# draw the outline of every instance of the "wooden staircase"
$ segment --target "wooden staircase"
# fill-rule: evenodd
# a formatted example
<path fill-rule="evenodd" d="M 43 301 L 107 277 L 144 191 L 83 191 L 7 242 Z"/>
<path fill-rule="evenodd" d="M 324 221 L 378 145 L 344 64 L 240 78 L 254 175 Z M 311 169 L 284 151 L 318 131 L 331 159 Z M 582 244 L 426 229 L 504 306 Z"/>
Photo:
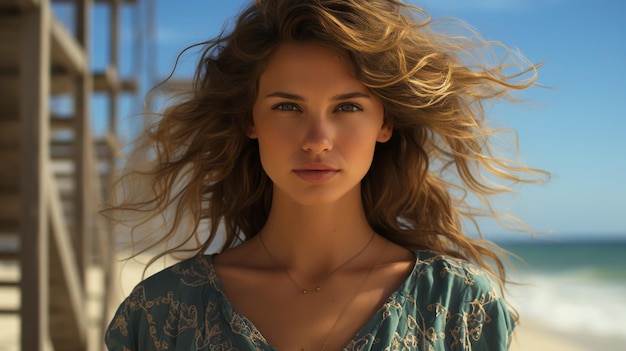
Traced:
<path fill-rule="evenodd" d="M 120 93 L 135 87 L 131 82 L 121 82 L 117 75 L 117 32 L 120 0 L 100 1 L 111 7 L 111 60 L 105 74 L 91 72 L 89 56 L 92 1 L 86 0 L 62 1 L 64 6 L 72 6 L 75 17 L 74 34 L 56 19 L 49 0 L 0 0 L 0 349 L 29 351 L 52 350 L 72 351 L 102 349 L 102 332 L 105 325 L 106 292 L 101 291 L 95 296 L 89 291 L 87 282 L 97 278 L 103 289 L 112 285 L 112 239 L 107 225 L 97 213 L 98 206 L 107 192 L 114 160 L 109 142 L 92 134 L 90 100 L 95 88 L 108 95 L 110 103 L 108 140 L 115 140 L 116 101 Z M 71 106 L 65 111 L 56 111 L 50 106 L 53 99 L 60 99 Z M 95 312 L 88 313 L 88 307 L 95 304 Z"/>

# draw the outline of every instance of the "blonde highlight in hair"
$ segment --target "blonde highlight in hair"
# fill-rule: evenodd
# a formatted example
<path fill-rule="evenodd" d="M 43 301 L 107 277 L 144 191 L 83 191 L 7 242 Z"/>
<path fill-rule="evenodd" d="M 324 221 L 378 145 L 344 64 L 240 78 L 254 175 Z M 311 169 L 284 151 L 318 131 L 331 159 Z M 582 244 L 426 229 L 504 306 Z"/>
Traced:
<path fill-rule="evenodd" d="M 370 170 L 362 182 L 362 198 L 368 222 L 377 232 L 396 243 L 414 250 L 427 249 L 471 261 L 494 273 L 503 285 L 505 274 L 497 247 L 486 241 L 467 236 L 462 225 L 463 218 L 473 221 L 480 215 L 498 216 L 489 202 L 490 196 L 512 191 L 500 183 L 539 182 L 546 173 L 494 155 L 491 138 L 499 131 L 488 129 L 485 120 L 485 107 L 501 98 L 512 99 L 510 92 L 535 86 L 537 65 L 533 65 L 499 43 L 485 41 L 468 27 L 460 23 L 467 35 L 441 34 L 436 27 L 449 22 L 434 21 L 421 9 L 393 0 L 257 0 L 240 15 L 232 30 L 206 43 L 195 77 L 193 92 L 187 99 L 168 108 L 143 140 L 142 148 L 153 150 L 155 159 L 150 169 L 130 171 L 124 179 L 143 176 L 152 187 L 142 201 L 132 196 L 108 210 L 145 215 L 139 226 L 172 209 L 164 234 L 154 239 L 143 250 L 147 250 L 178 237 L 183 239 L 160 255 L 186 251 L 202 255 L 217 239 L 221 230 L 223 242 L 217 245 L 218 251 L 255 236 L 264 225 L 271 206 L 272 183 L 261 167 L 257 142 L 246 136 L 252 124 L 251 110 L 257 94 L 257 83 L 265 63 L 281 43 L 296 41 L 315 42 L 347 53 L 351 59 L 358 79 L 384 104 L 386 122 L 393 126 L 393 134 L 389 142 L 377 145 Z M 180 226 L 184 216 L 190 217 L 190 227 L 183 233 Z M 476 197 L 487 209 L 470 204 L 468 196 Z M 206 235 L 200 228 L 202 222 L 207 223 Z M 503 51 L 506 57 L 498 59 L 497 51 Z"/>

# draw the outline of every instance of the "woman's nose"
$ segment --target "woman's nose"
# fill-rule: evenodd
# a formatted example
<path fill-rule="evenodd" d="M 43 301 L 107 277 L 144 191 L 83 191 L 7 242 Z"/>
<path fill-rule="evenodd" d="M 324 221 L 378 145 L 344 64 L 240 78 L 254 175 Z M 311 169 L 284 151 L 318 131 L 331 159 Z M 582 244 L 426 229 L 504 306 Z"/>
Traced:
<path fill-rule="evenodd" d="M 332 139 L 332 132 L 330 124 L 322 117 L 318 117 L 311 120 L 307 127 L 305 138 L 302 147 L 305 152 L 320 153 L 332 150 L 333 146 Z"/>

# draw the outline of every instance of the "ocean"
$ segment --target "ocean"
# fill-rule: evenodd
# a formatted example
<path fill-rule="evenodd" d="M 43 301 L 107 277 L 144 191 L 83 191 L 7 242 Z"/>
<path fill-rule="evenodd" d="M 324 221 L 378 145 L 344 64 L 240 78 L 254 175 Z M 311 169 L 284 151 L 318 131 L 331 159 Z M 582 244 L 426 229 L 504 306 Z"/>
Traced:
<path fill-rule="evenodd" d="M 588 337 L 598 340 L 612 340 L 614 345 L 617 341 L 624 347 L 619 350 L 626 350 L 626 291 L 626 239 L 620 240 L 561 242 L 548 242 L 544 240 L 536 240 L 526 243 L 507 243 L 500 246 L 520 257 L 512 260 L 515 270 L 509 270 L 512 279 L 520 284 L 509 287 L 508 298 L 519 313 L 523 324 L 526 320 L 561 335 L 568 335 L 577 340 L 584 340 Z"/>

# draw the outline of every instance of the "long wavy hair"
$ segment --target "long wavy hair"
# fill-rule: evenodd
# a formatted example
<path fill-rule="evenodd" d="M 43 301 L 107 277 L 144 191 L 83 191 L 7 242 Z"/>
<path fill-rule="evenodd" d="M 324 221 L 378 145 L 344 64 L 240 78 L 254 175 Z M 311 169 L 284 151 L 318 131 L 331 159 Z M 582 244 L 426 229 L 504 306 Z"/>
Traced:
<path fill-rule="evenodd" d="M 476 218 L 484 215 L 499 217 L 490 204 L 491 196 L 510 191 L 512 183 L 542 181 L 548 174 L 495 154 L 492 143 L 495 131 L 485 122 L 485 107 L 501 98 L 512 99 L 510 92 L 534 86 L 538 67 L 497 42 L 487 42 L 460 21 L 446 22 L 433 21 L 423 10 L 395 0 L 257 0 L 242 12 L 231 29 L 205 43 L 190 94 L 167 108 L 143 136 L 139 149 L 152 160 L 147 167 L 130 169 L 122 179 L 122 200 L 108 209 L 116 218 L 132 227 L 135 234 L 142 226 L 152 228 L 140 241 L 147 241 L 135 254 L 169 244 L 155 258 L 174 253 L 202 254 L 210 248 L 220 251 L 255 236 L 265 224 L 272 203 L 272 183 L 260 164 L 258 142 L 246 136 L 252 121 L 252 107 L 257 95 L 257 83 L 266 63 L 278 46 L 285 42 L 302 41 L 315 42 L 347 53 L 351 59 L 358 79 L 383 103 L 386 121 L 394 127 L 390 142 L 377 144 L 371 168 L 362 181 L 362 199 L 368 222 L 377 233 L 400 245 L 414 250 L 427 249 L 476 263 L 494 274 L 503 286 L 505 273 L 498 248 L 488 241 L 466 235 L 463 218 L 477 225 Z M 436 30 L 440 24 L 462 30 L 463 35 Z M 160 216 L 162 222 L 158 227 L 147 225 Z"/>

